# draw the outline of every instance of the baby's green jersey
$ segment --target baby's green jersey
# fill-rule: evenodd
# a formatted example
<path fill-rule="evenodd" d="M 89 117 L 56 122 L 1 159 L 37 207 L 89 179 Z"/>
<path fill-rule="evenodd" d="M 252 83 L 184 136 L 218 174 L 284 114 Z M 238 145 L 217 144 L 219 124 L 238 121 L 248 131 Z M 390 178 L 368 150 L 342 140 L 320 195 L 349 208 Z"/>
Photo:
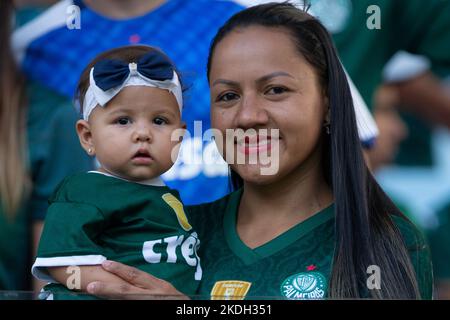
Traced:
<path fill-rule="evenodd" d="M 202 259 L 203 277 L 199 290 L 201 298 L 210 299 L 322 299 L 327 297 L 335 244 L 334 225 L 334 204 L 327 208 L 298 224 L 272 240 L 254 249 L 247 247 L 239 237 L 236 228 L 236 217 L 242 193 L 241 189 L 213 203 L 187 208 L 190 220 L 202 239 L 202 245 L 198 253 Z M 392 217 L 403 236 L 409 251 L 412 263 L 415 269 L 422 298 L 428 299 L 432 298 L 432 274 L 428 248 L 423 237 L 412 224 L 400 217 Z M 376 278 L 369 279 L 371 275 L 375 274 L 372 268 L 367 276 L 371 285 L 376 289 Z M 383 281 L 382 272 L 379 280 Z"/>
<path fill-rule="evenodd" d="M 202 271 L 197 253 L 200 241 L 188 221 L 177 192 L 165 186 L 147 185 L 124 180 L 94 172 L 71 175 L 61 183 L 50 199 L 50 205 L 45 222 L 44 230 L 40 241 L 37 258 L 33 266 L 33 274 L 40 279 L 55 282 L 46 271 L 46 267 L 99 265 L 106 259 L 117 261 L 136 267 L 157 277 L 169 281 L 181 292 L 190 295 L 195 293 L 202 276 Z"/>

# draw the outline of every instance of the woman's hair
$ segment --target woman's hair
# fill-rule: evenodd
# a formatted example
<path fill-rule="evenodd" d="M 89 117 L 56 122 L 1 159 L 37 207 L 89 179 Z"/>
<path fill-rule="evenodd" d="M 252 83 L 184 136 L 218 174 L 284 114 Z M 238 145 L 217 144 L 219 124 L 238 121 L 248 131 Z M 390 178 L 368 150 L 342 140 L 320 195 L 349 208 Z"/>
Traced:
<path fill-rule="evenodd" d="M 211 45 L 207 68 L 209 77 L 214 51 L 218 43 L 234 30 L 256 25 L 272 28 L 284 28 L 295 44 L 298 51 L 316 71 L 321 85 L 328 97 L 330 112 L 331 134 L 323 134 L 323 171 L 335 197 L 335 232 L 336 242 L 328 295 L 332 298 L 357 298 L 361 297 L 388 298 L 421 298 L 414 270 L 401 234 L 392 220 L 391 215 L 397 215 L 406 219 L 382 190 L 373 177 L 365 164 L 358 135 L 352 98 L 346 77 L 330 35 L 318 20 L 289 3 L 270 3 L 251 7 L 236 14 L 219 30 Z M 366 283 L 368 277 L 366 270 L 371 265 L 377 265 L 382 272 L 381 290 L 368 290 Z M 234 188 L 242 186 L 243 180 L 231 169 L 231 178 Z"/>
<path fill-rule="evenodd" d="M 89 87 L 90 83 L 90 71 L 93 66 L 100 61 L 109 59 L 114 60 L 120 60 L 126 63 L 136 62 L 144 55 L 150 52 L 157 51 L 162 55 L 167 58 L 167 60 L 171 61 L 164 52 L 154 47 L 142 45 L 131 45 L 116 48 L 106 51 L 100 54 L 93 59 L 83 71 L 80 77 L 77 87 L 76 91 L 75 96 L 76 105 L 78 105 L 80 114 L 83 114 L 83 104 L 85 95 Z M 175 70 L 178 76 L 181 85 L 183 86 L 181 76 L 179 71 Z M 172 66 L 176 69 L 173 63 L 172 62 Z"/>
<path fill-rule="evenodd" d="M 13 56 L 10 44 L 12 28 L 11 29 L 12 16 L 14 8 L 12 0 L 2 0 L 0 3 L 0 41 L 1 45 L 0 54 L 0 204 L 8 217 L 12 219 L 17 213 L 22 202 L 25 198 L 31 186 L 31 181 L 27 171 L 26 161 L 27 157 L 26 138 L 26 117 L 27 111 L 24 96 L 24 79 L 17 66 Z"/>

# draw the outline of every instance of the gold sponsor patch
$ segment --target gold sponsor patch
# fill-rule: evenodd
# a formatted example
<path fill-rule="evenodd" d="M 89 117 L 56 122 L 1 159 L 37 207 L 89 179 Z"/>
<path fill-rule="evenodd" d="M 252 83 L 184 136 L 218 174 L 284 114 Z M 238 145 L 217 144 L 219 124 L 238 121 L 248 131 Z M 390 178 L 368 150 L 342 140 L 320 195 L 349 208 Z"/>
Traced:
<path fill-rule="evenodd" d="M 211 291 L 211 300 L 243 300 L 248 292 L 251 286 L 250 282 L 241 281 L 237 280 L 229 280 L 225 281 L 217 281 Z"/>

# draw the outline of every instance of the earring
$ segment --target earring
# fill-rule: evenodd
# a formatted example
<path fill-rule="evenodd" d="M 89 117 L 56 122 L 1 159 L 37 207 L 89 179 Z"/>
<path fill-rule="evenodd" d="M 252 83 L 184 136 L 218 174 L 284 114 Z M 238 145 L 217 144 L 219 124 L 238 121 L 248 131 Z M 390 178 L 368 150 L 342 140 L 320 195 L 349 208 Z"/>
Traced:
<path fill-rule="evenodd" d="M 89 156 L 92 152 L 92 149 L 90 147 L 88 150 L 88 151 Z"/>
<path fill-rule="evenodd" d="M 330 135 L 330 123 L 328 122 L 324 124 L 325 131 L 327 135 Z"/>

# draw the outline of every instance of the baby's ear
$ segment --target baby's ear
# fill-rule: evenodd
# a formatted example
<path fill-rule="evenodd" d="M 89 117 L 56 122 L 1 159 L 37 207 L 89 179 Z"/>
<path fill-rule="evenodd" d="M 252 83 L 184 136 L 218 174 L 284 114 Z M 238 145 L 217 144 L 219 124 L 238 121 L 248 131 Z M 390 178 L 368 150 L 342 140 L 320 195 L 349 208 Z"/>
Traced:
<path fill-rule="evenodd" d="M 92 132 L 90 126 L 90 125 L 87 121 L 83 120 L 78 120 L 76 124 L 76 129 L 79 139 L 80 143 L 83 148 L 90 156 L 94 156 L 95 154 L 95 148 L 92 139 Z"/>

